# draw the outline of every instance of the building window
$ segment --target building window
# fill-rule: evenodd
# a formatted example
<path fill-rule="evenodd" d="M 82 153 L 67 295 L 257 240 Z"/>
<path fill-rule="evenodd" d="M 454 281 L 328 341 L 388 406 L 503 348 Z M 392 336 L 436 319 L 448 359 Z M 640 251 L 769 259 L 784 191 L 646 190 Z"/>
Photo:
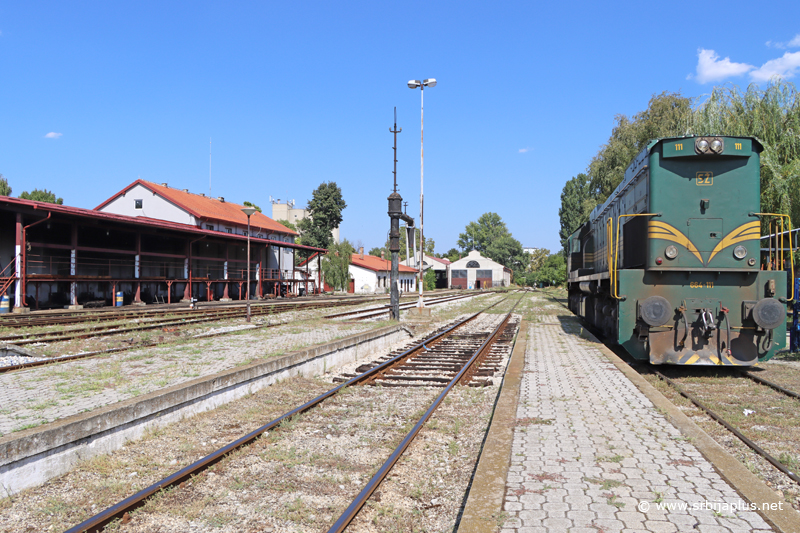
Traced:
<path fill-rule="evenodd" d="M 468 277 L 467 274 L 467 270 L 459 269 L 461 270 L 452 270 L 451 273 L 451 277 L 457 279 L 464 279 Z"/>
<path fill-rule="evenodd" d="M 135 209 L 142 209 L 143 207 L 143 200 L 141 199 L 135 199 L 134 201 L 135 205 Z"/>
<path fill-rule="evenodd" d="M 206 227 L 207 230 L 212 230 L 214 229 L 213 225 L 207 224 Z"/>
<path fill-rule="evenodd" d="M 258 234 L 257 237 L 259 238 L 263 238 L 263 234 Z"/>
<path fill-rule="evenodd" d="M 466 268 L 480 268 L 479 262 L 472 260 L 467 263 Z"/>
<path fill-rule="evenodd" d="M 233 233 L 233 232 L 232 228 L 226 228 L 227 233 Z"/>
<path fill-rule="evenodd" d="M 248 236 L 248 232 L 247 231 L 243 231 L 243 235 L 246 236 Z"/>

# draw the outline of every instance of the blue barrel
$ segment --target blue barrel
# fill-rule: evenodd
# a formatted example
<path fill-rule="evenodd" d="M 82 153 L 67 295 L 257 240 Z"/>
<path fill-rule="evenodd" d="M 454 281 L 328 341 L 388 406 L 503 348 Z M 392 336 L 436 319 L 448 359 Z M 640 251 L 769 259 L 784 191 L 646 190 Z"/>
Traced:
<path fill-rule="evenodd" d="M 9 298 L 7 295 L 3 295 L 0 299 L 0 314 L 2 314 L 9 313 L 10 309 L 10 303 Z"/>
<path fill-rule="evenodd" d="M 120 291 L 116 293 L 115 307 L 116 306 L 123 306 L 123 293 L 124 292 Z"/>

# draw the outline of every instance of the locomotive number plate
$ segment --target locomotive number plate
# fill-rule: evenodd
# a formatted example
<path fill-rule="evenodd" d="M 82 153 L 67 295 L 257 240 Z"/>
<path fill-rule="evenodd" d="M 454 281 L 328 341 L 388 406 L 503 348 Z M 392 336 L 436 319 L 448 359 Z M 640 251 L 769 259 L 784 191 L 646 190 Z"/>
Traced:
<path fill-rule="evenodd" d="M 696 172 L 696 184 L 699 186 L 709 186 L 713 185 L 713 172 Z"/>
<path fill-rule="evenodd" d="M 714 286 L 714 282 L 708 281 L 706 282 L 690 282 L 690 288 L 713 288 Z"/>

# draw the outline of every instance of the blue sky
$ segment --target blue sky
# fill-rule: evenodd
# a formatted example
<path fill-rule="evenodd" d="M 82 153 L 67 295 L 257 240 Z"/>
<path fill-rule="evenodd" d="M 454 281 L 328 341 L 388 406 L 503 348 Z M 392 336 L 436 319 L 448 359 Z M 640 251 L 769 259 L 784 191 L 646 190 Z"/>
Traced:
<path fill-rule="evenodd" d="M 406 88 L 408 79 L 437 78 L 438 86 L 425 91 L 425 235 L 434 239 L 439 253 L 452 248 L 467 224 L 489 210 L 499 214 L 522 245 L 558 250 L 558 199 L 565 181 L 583 170 L 609 136 L 616 114 L 632 115 L 645 108 L 651 96 L 669 90 L 700 98 L 719 83 L 749 84 L 777 74 L 795 82 L 800 70 L 800 1 L 776 1 L 763 10 L 751 2 L 600 3 L 594 2 L 138 2 L 0 2 L 0 169 L 16 194 L 35 188 L 49 188 L 71 205 L 92 208 L 137 178 L 209 193 L 209 141 L 212 137 L 211 194 L 237 202 L 251 200 L 270 214 L 268 197 L 296 199 L 303 206 L 321 181 L 336 181 L 347 203 L 341 235 L 368 248 L 384 244 L 389 225 L 386 198 L 391 191 L 393 106 L 398 108 L 398 170 L 400 190 L 415 218 L 419 209 L 420 91 Z"/>

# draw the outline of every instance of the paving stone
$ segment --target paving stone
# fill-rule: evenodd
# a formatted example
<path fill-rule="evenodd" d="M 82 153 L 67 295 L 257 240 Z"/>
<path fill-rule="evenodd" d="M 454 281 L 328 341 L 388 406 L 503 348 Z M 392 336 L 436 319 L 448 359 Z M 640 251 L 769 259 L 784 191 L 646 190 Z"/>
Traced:
<path fill-rule="evenodd" d="M 562 518 L 548 518 L 543 521 L 543 525 L 550 531 L 566 531 L 570 529 L 573 524 L 571 520 L 567 518 Z"/>
<path fill-rule="evenodd" d="M 677 526 L 673 523 L 666 521 L 655 521 L 649 520 L 644 522 L 645 530 L 655 533 L 670 533 L 678 531 Z"/>
<path fill-rule="evenodd" d="M 542 491 L 521 495 L 518 502 L 506 501 L 506 512 L 518 521 L 505 523 L 503 531 L 521 532 L 530 526 L 539 531 L 597 532 L 599 528 L 608 531 L 667 533 L 705 527 L 710 532 L 769 528 L 758 514 L 748 511 L 727 511 L 728 519 L 718 518 L 709 510 L 692 510 L 692 504 L 711 501 L 738 502 L 742 499 L 716 472 L 711 464 L 656 410 L 652 404 L 594 345 L 579 336 L 580 326 L 565 323 L 561 326 L 530 325 L 520 402 L 517 418 L 536 416 L 553 420 L 550 425 L 531 425 L 515 429 L 513 448 L 515 470 L 510 477 L 530 491 Z M 620 481 L 622 485 L 605 488 L 587 480 Z M 658 508 L 657 500 L 676 505 L 670 509 Z M 603 460 L 616 455 L 624 457 L 618 462 Z"/>

